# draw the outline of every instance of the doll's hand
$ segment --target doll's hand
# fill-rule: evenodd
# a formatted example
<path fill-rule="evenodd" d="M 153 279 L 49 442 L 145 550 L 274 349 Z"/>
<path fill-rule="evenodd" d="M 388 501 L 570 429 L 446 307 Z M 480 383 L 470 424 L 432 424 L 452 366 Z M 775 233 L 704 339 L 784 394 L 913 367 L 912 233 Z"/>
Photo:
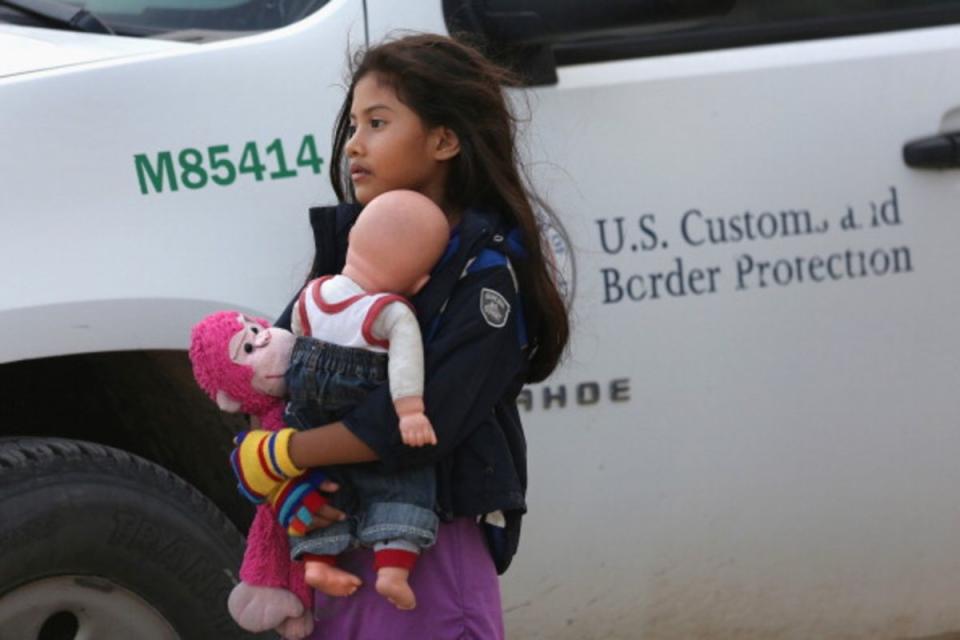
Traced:
<path fill-rule="evenodd" d="M 286 481 L 268 498 L 281 526 L 291 536 L 302 536 L 314 527 L 315 520 L 323 517 L 328 499 L 321 492 L 330 492 L 338 490 L 336 483 L 325 480 L 325 474 L 318 470 L 314 469 L 299 477 Z"/>
<path fill-rule="evenodd" d="M 260 430 L 253 430 L 239 433 L 234 439 L 235 448 L 230 455 L 231 466 L 238 481 L 238 487 L 242 495 L 255 504 L 259 504 L 276 492 L 285 481 L 301 475 L 305 472 L 294 465 L 289 454 L 289 441 L 295 430 L 289 427 L 275 432 Z"/>
<path fill-rule="evenodd" d="M 399 426 L 404 444 L 415 447 L 420 447 L 429 444 L 435 445 L 437 441 L 435 433 L 429 420 L 423 412 L 401 416 Z"/>
<path fill-rule="evenodd" d="M 424 404 L 421 396 L 409 396 L 396 399 L 394 403 L 395 409 L 399 417 L 399 427 L 404 444 L 416 447 L 437 443 L 436 435 L 430 422 L 426 416 Z"/>

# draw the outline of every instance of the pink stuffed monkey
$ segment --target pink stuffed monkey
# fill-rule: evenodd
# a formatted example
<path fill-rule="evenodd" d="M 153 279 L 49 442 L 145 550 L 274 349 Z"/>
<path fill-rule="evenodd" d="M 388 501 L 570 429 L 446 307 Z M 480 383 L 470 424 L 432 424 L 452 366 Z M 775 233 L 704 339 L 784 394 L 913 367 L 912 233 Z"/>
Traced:
<path fill-rule="evenodd" d="M 253 633 L 273 629 L 289 640 L 301 640 L 313 630 L 312 607 L 312 594 L 304 579 L 304 565 L 290 559 L 288 539 L 273 510 L 268 505 L 257 505 L 255 517 L 247 536 L 247 544 L 240 572 L 241 582 L 235 586 L 230 595 L 228 605 L 231 615 L 240 627 Z M 283 399 L 257 389 L 271 373 L 235 363 L 231 357 L 231 339 L 238 335 L 258 332 L 270 326 L 265 320 L 248 318 L 236 312 L 220 312 L 207 317 L 193 328 L 191 339 L 190 356 L 196 379 L 203 390 L 224 410 L 230 412 L 240 411 L 259 417 L 263 429 L 274 431 L 282 428 Z"/>

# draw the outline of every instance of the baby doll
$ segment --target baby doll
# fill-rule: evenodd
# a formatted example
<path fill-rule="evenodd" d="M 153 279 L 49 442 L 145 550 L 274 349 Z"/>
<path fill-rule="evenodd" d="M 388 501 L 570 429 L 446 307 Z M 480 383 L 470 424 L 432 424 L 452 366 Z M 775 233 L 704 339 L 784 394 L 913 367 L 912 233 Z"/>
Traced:
<path fill-rule="evenodd" d="M 413 295 L 427 282 L 429 270 L 444 250 L 450 232 L 443 212 L 424 196 L 406 191 L 385 193 L 369 203 L 351 230 L 345 269 L 341 275 L 310 282 L 299 299 L 294 314 L 296 331 L 330 341 L 323 342 L 274 328 L 262 330 L 248 322 L 235 328 L 223 350 L 233 365 L 252 371 L 249 383 L 257 392 L 279 398 L 289 389 L 291 398 L 284 419 L 298 428 L 309 428 L 337 420 L 371 389 L 389 380 L 404 442 L 414 446 L 437 442 L 422 405 L 423 357 L 419 327 L 407 302 L 397 294 Z M 342 487 L 333 497 L 341 509 L 360 516 L 360 520 L 339 523 L 304 536 L 310 508 L 301 520 L 290 517 L 302 512 L 288 483 L 277 489 L 277 479 L 298 477 L 302 472 L 288 460 L 279 460 L 272 454 L 287 447 L 273 447 L 276 438 L 287 439 L 294 430 L 284 429 L 268 437 L 250 437 L 240 440 L 234 465 L 243 493 L 256 502 L 265 499 L 281 505 L 276 516 L 289 523 L 292 556 L 306 560 L 306 582 L 329 595 L 350 595 L 360 584 L 358 578 L 335 567 L 335 556 L 357 541 L 374 547 L 377 570 L 377 590 L 400 608 L 414 608 L 416 599 L 406 580 L 420 550 L 433 543 L 436 532 L 433 470 L 429 468 L 384 475 L 373 465 L 351 465 L 328 470 Z M 224 410 L 245 410 L 227 394 L 217 393 L 215 399 Z M 195 341 L 201 340 L 203 332 L 195 330 Z M 312 495 L 309 486 L 300 492 Z"/>
<path fill-rule="evenodd" d="M 423 411 L 423 348 L 418 322 L 405 296 L 412 296 L 428 282 L 430 270 L 445 250 L 450 230 L 443 212 L 427 198 L 412 191 L 392 191 L 373 199 L 359 216 L 350 233 L 345 264 L 341 274 L 310 281 L 294 306 L 291 323 L 295 334 L 306 337 L 297 338 L 286 378 L 289 398 L 285 421 L 300 430 L 337 421 L 372 389 L 388 380 L 403 442 L 411 447 L 437 443 L 434 431 Z M 386 474 L 374 465 L 350 465 L 325 470 L 343 487 L 333 499 L 346 512 L 360 516 L 359 522 L 341 522 L 291 542 L 293 556 L 306 559 L 308 583 L 330 596 L 353 592 L 360 580 L 335 566 L 335 557 L 355 541 L 374 548 L 378 591 L 401 609 L 414 608 L 416 599 L 406 580 L 421 550 L 433 544 L 438 521 L 434 512 L 435 484 L 433 468 L 421 468 Z"/>

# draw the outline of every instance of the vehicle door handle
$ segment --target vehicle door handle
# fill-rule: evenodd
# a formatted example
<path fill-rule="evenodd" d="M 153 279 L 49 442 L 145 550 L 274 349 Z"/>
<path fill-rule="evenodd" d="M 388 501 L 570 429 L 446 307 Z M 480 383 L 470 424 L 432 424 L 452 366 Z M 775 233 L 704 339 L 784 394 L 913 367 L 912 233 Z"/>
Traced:
<path fill-rule="evenodd" d="M 939 169 L 960 167 L 960 131 L 943 134 L 910 141 L 903 146 L 903 159 L 908 166 L 923 169 Z"/>

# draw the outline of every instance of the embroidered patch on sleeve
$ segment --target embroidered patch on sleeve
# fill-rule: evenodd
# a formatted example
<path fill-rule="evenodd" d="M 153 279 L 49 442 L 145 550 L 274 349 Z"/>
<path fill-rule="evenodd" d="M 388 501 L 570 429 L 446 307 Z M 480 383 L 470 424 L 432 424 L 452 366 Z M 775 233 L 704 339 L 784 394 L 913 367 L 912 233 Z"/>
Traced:
<path fill-rule="evenodd" d="M 498 328 L 505 326 L 510 312 L 510 305 L 502 295 L 496 291 L 486 288 L 481 289 L 480 304 L 480 309 L 483 317 L 488 324 L 493 327 Z"/>

